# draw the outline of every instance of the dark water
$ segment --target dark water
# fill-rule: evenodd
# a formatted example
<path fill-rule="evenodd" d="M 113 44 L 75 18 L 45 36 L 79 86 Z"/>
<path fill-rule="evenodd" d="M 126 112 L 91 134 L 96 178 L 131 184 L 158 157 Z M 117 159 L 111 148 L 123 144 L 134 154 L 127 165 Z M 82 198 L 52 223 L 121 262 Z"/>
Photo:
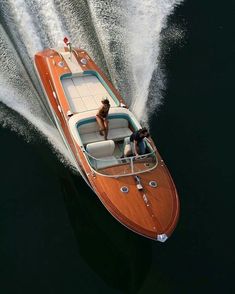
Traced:
<path fill-rule="evenodd" d="M 181 216 L 175 232 L 167 242 L 162 244 L 140 237 L 127 230 L 113 219 L 83 181 L 60 163 L 47 144 L 36 136 L 35 142 L 28 143 L 9 130 L 0 127 L 1 144 L 0 251 L 0 293 L 197 293 L 234 293 L 235 289 L 232 274 L 234 266 L 234 243 L 233 222 L 234 192 L 232 186 L 232 177 L 233 167 L 230 160 L 233 154 L 231 145 L 234 134 L 229 128 L 234 112 L 230 104 L 233 93 L 233 69 L 231 61 L 234 50 L 234 44 L 226 45 L 231 36 L 232 23 L 225 10 L 233 7 L 223 8 L 220 2 L 186 1 L 171 18 L 171 23 L 183 25 L 186 30 L 184 44 L 173 46 L 164 57 L 168 80 L 163 107 L 152 117 L 151 124 L 152 134 L 162 155 L 166 162 L 176 183 L 181 202 Z"/>

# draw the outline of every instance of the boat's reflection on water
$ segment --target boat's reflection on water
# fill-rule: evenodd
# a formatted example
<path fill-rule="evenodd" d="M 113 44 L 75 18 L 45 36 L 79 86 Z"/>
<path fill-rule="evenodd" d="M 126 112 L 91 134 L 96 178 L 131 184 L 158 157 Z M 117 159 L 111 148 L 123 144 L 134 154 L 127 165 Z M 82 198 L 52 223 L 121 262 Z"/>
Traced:
<path fill-rule="evenodd" d="M 129 293 L 136 293 L 145 279 L 151 264 L 151 247 L 152 241 L 137 235 L 128 230 L 116 221 L 104 208 L 98 198 L 84 182 L 79 176 L 73 175 L 70 177 L 63 178 L 62 183 L 63 194 L 69 217 L 77 240 L 79 253 L 84 260 L 104 281 L 110 287 Z"/>

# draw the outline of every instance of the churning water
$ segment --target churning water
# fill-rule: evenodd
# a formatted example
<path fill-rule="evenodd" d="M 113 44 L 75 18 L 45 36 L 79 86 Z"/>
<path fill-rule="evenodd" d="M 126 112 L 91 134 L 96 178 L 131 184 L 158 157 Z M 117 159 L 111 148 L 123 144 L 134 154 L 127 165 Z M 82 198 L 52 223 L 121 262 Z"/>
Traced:
<path fill-rule="evenodd" d="M 146 1 L 136 0 L 123 1 L 119 0 L 110 1 L 104 0 L 13 0 L 1 0 L 0 5 L 0 92 L 0 123 L 30 139 L 31 135 L 22 119 L 16 118 L 16 114 L 30 122 L 38 133 L 42 134 L 66 161 L 73 162 L 52 120 L 34 70 L 33 61 L 34 54 L 44 48 L 61 46 L 64 35 L 71 39 L 73 46 L 81 47 L 88 51 L 95 61 L 109 77 L 127 102 L 134 114 L 146 124 L 151 113 L 161 102 L 161 89 L 164 85 L 163 80 L 164 74 L 161 69 L 159 56 L 161 52 L 160 40 L 162 30 L 167 26 L 167 17 L 172 13 L 175 6 L 183 0 L 150 0 Z M 150 83 L 153 90 L 151 103 L 148 103 Z"/>

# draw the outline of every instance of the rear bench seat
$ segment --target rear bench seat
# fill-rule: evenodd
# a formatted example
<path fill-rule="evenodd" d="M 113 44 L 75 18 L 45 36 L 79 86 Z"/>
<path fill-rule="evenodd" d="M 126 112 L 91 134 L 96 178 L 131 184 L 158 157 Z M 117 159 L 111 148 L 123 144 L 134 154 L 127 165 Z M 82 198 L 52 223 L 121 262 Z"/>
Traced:
<path fill-rule="evenodd" d="M 109 125 L 108 140 L 112 140 L 117 141 L 124 139 L 126 137 L 130 136 L 132 133 L 128 126 L 128 122 L 126 119 L 122 118 L 113 118 L 109 119 Z M 80 135 L 83 144 L 85 145 L 91 143 L 100 141 L 104 140 L 104 137 L 99 134 L 99 129 L 98 125 L 96 121 L 92 121 L 92 122 L 82 124 L 82 125 L 78 126 L 79 135 Z"/>
<path fill-rule="evenodd" d="M 113 154 L 115 148 L 115 144 L 113 140 L 105 140 L 107 141 L 103 141 L 92 143 L 87 144 L 86 149 L 87 153 L 88 153 L 93 157 L 98 159 L 96 160 L 92 158 L 88 158 L 91 164 L 95 169 L 99 169 L 111 166 L 118 164 L 118 161 Z"/>

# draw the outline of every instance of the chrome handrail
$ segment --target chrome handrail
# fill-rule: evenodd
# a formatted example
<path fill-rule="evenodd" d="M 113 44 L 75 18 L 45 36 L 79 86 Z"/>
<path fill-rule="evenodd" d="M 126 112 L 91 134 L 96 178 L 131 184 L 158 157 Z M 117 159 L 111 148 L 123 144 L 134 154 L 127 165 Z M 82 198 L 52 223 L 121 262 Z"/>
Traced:
<path fill-rule="evenodd" d="M 156 150 L 154 150 L 151 152 L 143 155 L 133 156 L 127 157 L 117 158 L 115 159 L 121 162 L 117 164 L 114 166 L 118 166 L 122 164 L 130 164 L 131 169 L 131 173 L 116 174 L 108 175 L 103 172 L 99 171 L 97 167 L 97 162 L 110 162 L 110 159 L 104 159 L 106 158 L 100 159 L 95 157 L 90 154 L 84 149 L 83 151 L 85 154 L 88 160 L 89 165 L 93 171 L 97 173 L 98 174 L 109 177 L 116 177 L 127 176 L 141 173 L 149 171 L 155 168 L 158 164 L 158 159 L 156 155 Z M 141 159 L 149 158 L 151 155 L 155 155 L 155 157 L 156 163 L 151 167 L 147 169 L 145 169 L 141 171 L 134 171 L 134 163 Z M 91 162 L 89 162 L 89 158 L 93 159 L 95 164 L 94 163 L 95 167 L 94 165 L 93 167 Z"/>

